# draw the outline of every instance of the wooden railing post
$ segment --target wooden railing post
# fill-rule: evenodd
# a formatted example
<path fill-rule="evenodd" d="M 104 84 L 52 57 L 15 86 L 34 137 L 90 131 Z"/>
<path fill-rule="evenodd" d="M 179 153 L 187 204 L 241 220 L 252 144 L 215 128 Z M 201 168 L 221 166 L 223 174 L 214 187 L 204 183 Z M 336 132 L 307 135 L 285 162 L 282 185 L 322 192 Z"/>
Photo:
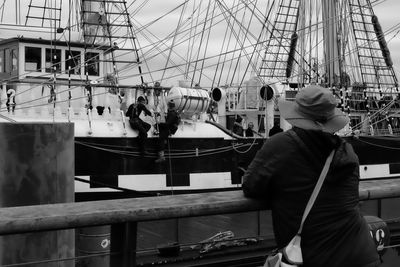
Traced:
<path fill-rule="evenodd" d="M 137 230 L 137 222 L 128 222 L 124 223 L 115 224 L 111 225 L 111 244 L 110 253 L 111 251 L 110 260 L 110 267 L 136 267 L 136 252 Z"/>

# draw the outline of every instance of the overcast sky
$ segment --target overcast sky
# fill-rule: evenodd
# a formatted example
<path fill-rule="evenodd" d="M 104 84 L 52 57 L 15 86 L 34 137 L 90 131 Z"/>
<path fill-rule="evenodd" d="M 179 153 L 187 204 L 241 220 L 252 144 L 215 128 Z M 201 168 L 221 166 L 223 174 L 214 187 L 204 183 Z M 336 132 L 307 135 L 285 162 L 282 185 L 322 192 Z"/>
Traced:
<path fill-rule="evenodd" d="M 141 24 L 145 24 L 151 21 L 184 2 L 183 0 L 128 0 L 126 5 L 140 9 L 136 14 L 134 10 L 130 10 L 132 14 L 134 22 L 136 21 Z M 392 27 L 400 23 L 400 0 L 380 0 L 373 4 L 375 12 L 378 17 L 384 31 L 386 31 Z M 163 23 L 158 23 L 155 27 L 151 28 L 155 36 L 164 36 L 168 33 L 172 33 L 176 26 L 179 18 L 180 10 L 178 8 L 175 12 L 168 15 L 169 19 L 163 18 Z M 398 77 L 400 77 L 400 37 L 399 30 L 397 29 L 386 37 Z M 3 20 L 15 21 L 15 16 L 11 15 L 16 8 L 12 6 L 18 1 L 4 1 L 8 5 L 3 14 Z M 21 0 L 21 14 L 24 14 L 23 9 L 27 10 L 27 5 L 22 3 L 29 3 L 29 0 Z M 205 6 L 210 1 L 206 0 L 193 0 L 194 3 Z M 159 58 L 160 61 L 156 63 L 160 68 L 164 67 L 162 61 L 166 58 Z M 234 0 L 214 0 L 222 2 L 229 3 L 235 2 Z M 141 44 L 146 44 L 146 40 L 143 40 L 143 36 L 139 36 Z M 264 1 L 260 0 L 258 2 L 260 7 L 268 1 Z M 65 7 L 69 1 L 63 1 L 64 5 L 63 11 L 67 9 Z M 21 15 L 21 22 L 25 21 L 24 15 Z M 145 6 L 141 6 L 142 2 L 147 4 Z M 47 0 L 47 3 L 51 3 L 52 1 Z M 64 14 L 64 18 L 67 18 L 66 14 Z M 212 49 L 211 45 L 208 49 Z M 0 27 L 0 34 L 2 33 Z M 2 3 L 0 3 L 1 8 Z"/>
<path fill-rule="evenodd" d="M 397 29 L 391 32 L 386 38 L 390 50 L 396 73 L 400 78 L 400 35 L 399 31 L 400 17 L 400 0 L 380 0 L 378 1 L 371 1 L 373 3 L 375 14 L 377 15 L 382 26 L 383 31 L 386 32 L 397 25 Z M 143 23 L 152 20 L 168 10 L 170 10 L 179 3 L 184 2 L 181 0 L 150 0 L 147 7 L 142 10 L 143 12 L 138 13 L 136 18 Z M 177 23 L 179 15 L 179 12 L 175 12 L 171 17 L 174 24 L 170 23 L 164 23 L 159 27 L 154 29 L 155 32 L 159 32 L 162 37 L 165 33 L 173 30 Z M 235 2 L 234 0 L 219 0 L 222 2 L 228 3 Z M 202 1 L 196 1 L 196 3 L 208 3 L 208 1 L 204 0 Z M 267 0 L 263 1 L 257 1 L 260 5 L 267 2 Z M 222 40 L 222 33 L 221 38 Z"/>
<path fill-rule="evenodd" d="M 375 6 L 375 13 L 378 17 L 383 29 L 386 30 L 400 23 L 400 0 L 387 0 L 385 1 L 380 1 L 381 4 Z M 400 34 L 398 29 L 393 34 L 385 38 L 388 42 L 389 47 L 397 74 L 399 75 L 400 71 Z"/>

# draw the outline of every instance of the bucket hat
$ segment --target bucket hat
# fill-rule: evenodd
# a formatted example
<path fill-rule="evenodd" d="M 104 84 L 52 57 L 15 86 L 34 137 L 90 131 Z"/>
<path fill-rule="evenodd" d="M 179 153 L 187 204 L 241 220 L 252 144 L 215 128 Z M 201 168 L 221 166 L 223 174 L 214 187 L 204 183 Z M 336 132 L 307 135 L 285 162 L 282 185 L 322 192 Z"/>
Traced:
<path fill-rule="evenodd" d="M 334 133 L 341 129 L 349 123 L 349 118 L 340 109 L 336 108 L 337 104 L 336 98 L 334 96 L 328 89 L 317 85 L 310 85 L 298 92 L 295 98 L 295 101 L 280 100 L 278 104 L 281 116 L 292 125 L 300 128 L 314 130 L 320 130 L 326 132 Z"/>

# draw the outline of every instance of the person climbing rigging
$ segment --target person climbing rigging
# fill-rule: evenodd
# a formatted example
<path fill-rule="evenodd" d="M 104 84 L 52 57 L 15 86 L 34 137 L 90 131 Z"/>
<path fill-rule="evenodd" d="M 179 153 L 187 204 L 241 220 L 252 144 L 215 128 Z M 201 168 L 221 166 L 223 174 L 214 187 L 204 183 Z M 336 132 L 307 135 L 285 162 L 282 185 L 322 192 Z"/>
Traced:
<path fill-rule="evenodd" d="M 129 123 L 132 129 L 139 131 L 138 132 L 138 137 L 137 137 L 140 153 L 143 157 L 146 153 L 145 148 L 145 144 L 147 137 L 147 132 L 150 130 L 151 126 L 149 123 L 143 121 L 140 117 L 141 112 L 143 111 L 145 115 L 150 116 L 152 116 L 151 112 L 149 111 L 145 105 L 146 101 L 144 97 L 143 96 L 139 96 L 136 103 L 131 104 L 128 108 L 128 109 L 125 115 L 129 117 Z"/>
<path fill-rule="evenodd" d="M 165 122 L 164 123 L 160 123 L 158 124 L 159 136 L 159 147 L 158 158 L 156 159 L 156 163 L 159 163 L 165 161 L 165 157 L 164 152 L 168 137 L 171 135 L 175 134 L 178 128 L 178 126 L 180 122 L 180 117 L 176 109 L 175 103 L 172 100 L 168 102 L 168 110 Z"/>

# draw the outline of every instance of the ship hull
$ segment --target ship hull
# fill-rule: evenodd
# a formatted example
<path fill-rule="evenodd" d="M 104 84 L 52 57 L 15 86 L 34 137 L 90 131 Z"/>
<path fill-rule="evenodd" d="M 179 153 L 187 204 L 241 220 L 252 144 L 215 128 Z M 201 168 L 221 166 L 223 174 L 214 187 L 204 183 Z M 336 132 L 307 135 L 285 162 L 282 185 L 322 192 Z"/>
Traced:
<path fill-rule="evenodd" d="M 138 140 L 134 138 L 96 138 L 82 137 L 76 138 L 75 151 L 75 173 L 77 177 L 76 194 L 78 199 L 86 200 L 102 198 L 127 196 L 141 196 L 161 194 L 171 194 L 203 192 L 240 189 L 242 174 L 263 143 L 263 138 L 238 140 L 219 138 L 170 138 L 165 152 L 167 161 L 156 163 L 157 156 L 158 138 L 148 138 L 146 142 L 146 155 L 140 155 L 138 148 Z"/>
<path fill-rule="evenodd" d="M 86 200 L 140 196 L 148 196 L 160 194 L 175 194 L 231 190 L 238 190 L 241 186 L 241 176 L 265 141 L 261 138 L 236 139 L 216 138 L 170 138 L 165 152 L 167 161 L 156 163 L 157 156 L 158 138 L 154 137 L 146 139 L 146 155 L 140 155 L 138 148 L 138 140 L 134 138 L 109 138 L 75 137 L 75 160 L 76 190 L 77 200 Z M 400 177 L 400 139 L 392 136 L 362 136 L 358 137 L 345 137 L 345 140 L 351 144 L 360 159 L 360 179 L 395 179 Z"/>

